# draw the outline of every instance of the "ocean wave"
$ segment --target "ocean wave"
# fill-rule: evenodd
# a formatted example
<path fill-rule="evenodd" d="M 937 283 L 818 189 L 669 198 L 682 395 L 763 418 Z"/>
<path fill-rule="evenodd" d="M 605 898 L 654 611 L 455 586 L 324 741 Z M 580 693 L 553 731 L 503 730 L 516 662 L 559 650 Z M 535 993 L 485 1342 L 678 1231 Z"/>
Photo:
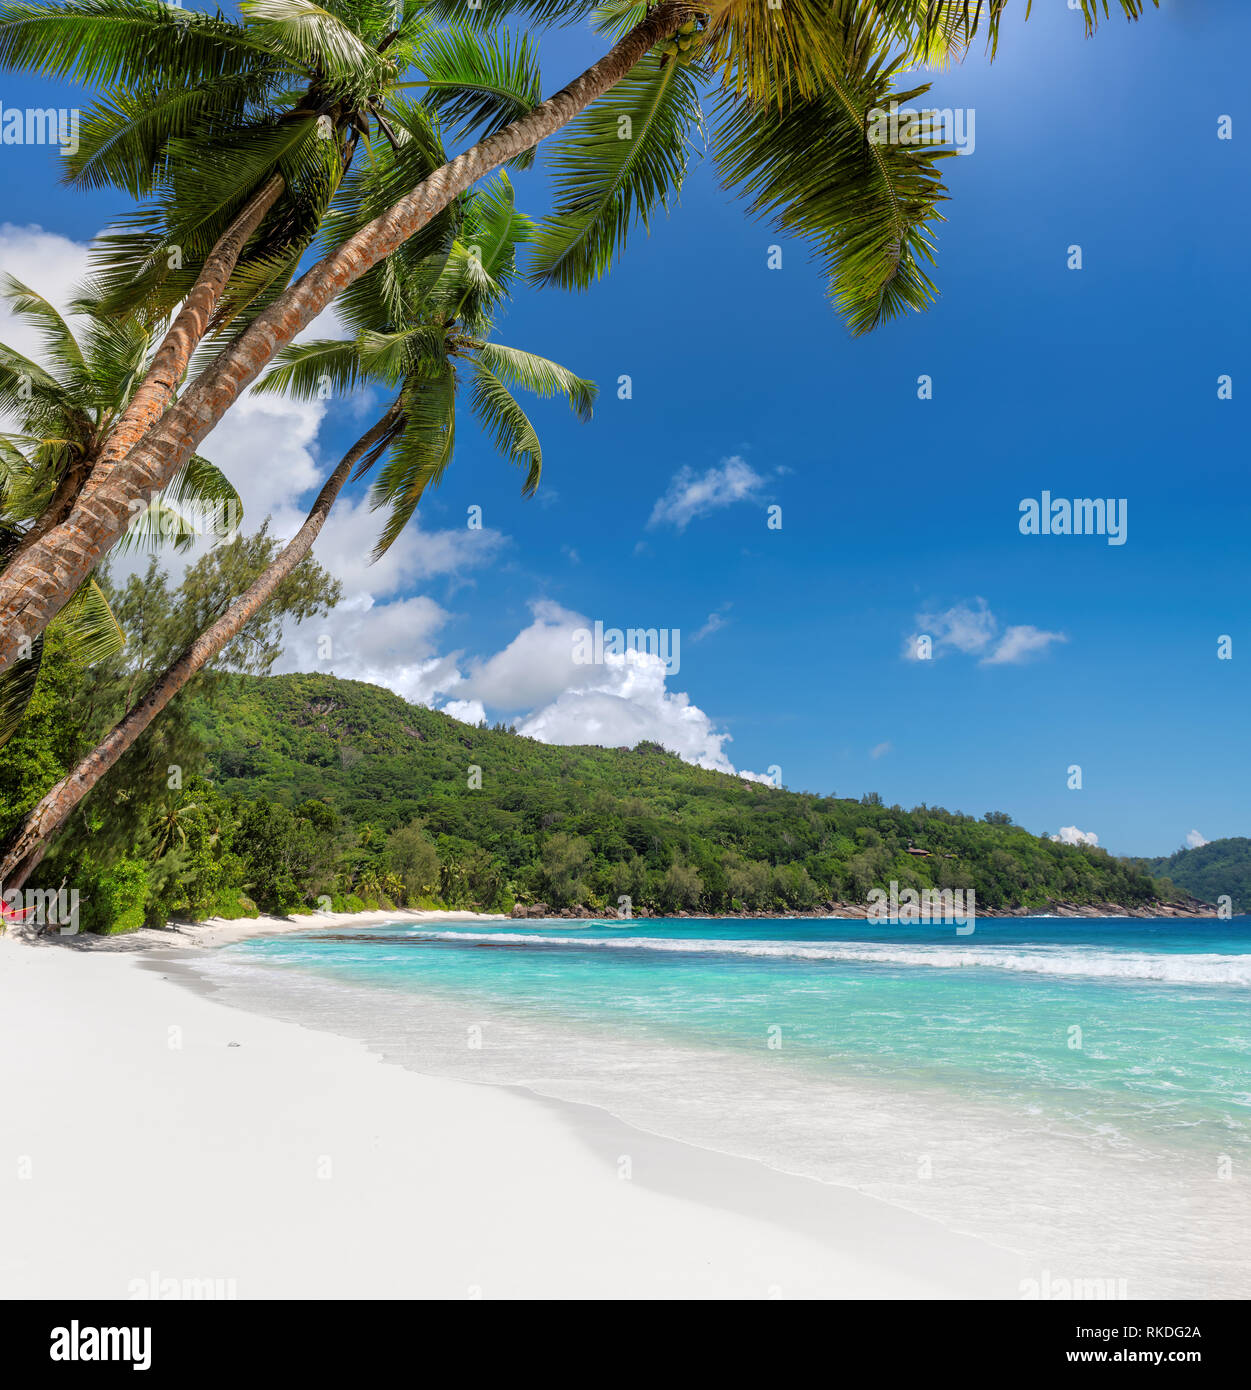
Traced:
<path fill-rule="evenodd" d="M 630 936 L 606 938 L 555 936 L 507 932 L 417 931 L 408 938 L 414 942 L 442 942 L 478 945 L 561 947 L 577 949 L 630 950 L 691 955 L 712 955 L 800 961 L 862 963 L 947 969 L 987 969 L 1055 976 L 1155 981 L 1191 985 L 1218 985 L 1251 988 L 1251 955 L 1175 954 L 1117 951 L 1069 946 L 964 947 L 941 945 L 896 945 L 885 943 L 820 943 L 750 940 L 682 939 Z"/>

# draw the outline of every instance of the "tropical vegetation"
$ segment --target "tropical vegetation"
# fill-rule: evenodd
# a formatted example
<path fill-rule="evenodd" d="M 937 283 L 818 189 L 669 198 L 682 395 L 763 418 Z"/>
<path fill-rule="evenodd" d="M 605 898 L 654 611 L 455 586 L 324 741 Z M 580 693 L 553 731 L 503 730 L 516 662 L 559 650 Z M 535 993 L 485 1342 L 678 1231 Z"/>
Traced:
<path fill-rule="evenodd" d="M 103 88 L 68 174 L 82 182 L 120 185 L 141 201 L 132 229 L 102 245 L 103 271 L 117 307 L 181 305 L 128 409 L 118 419 L 62 517 L 0 572 L 0 671 L 61 611 L 122 532 L 128 509 L 169 485 L 216 423 L 283 348 L 343 291 L 434 222 L 475 183 L 548 141 L 557 171 L 557 201 L 538 241 L 535 273 L 542 282 L 584 287 L 604 272 L 631 230 L 673 200 L 686 169 L 688 144 L 705 125 L 723 179 L 781 226 L 807 239 L 828 269 L 831 293 L 854 333 L 932 301 L 932 231 L 943 194 L 932 144 L 870 141 L 869 112 L 924 94 L 895 85 L 914 60 L 962 53 L 982 25 L 994 45 L 1008 0 L 793 0 L 779 9 L 762 0 L 669 0 L 659 5 L 560 0 L 488 0 L 467 15 L 458 0 L 402 4 L 382 0 L 242 0 L 239 20 L 144 0 L 8 0 L 0 6 L 0 65 Z M 502 27 L 505 19 L 535 27 L 590 19 L 615 42 L 603 58 L 542 102 L 533 47 Z M 294 279 L 332 211 L 350 162 L 381 139 L 391 144 L 399 172 L 388 207 L 341 239 L 323 237 L 311 266 Z M 410 82 L 424 91 L 425 106 L 472 143 L 435 168 L 390 122 L 393 93 Z M 178 394 L 195 348 L 213 333 L 225 342 Z M 1080 0 L 1090 29 L 1110 0 Z M 1121 13 L 1136 19 L 1146 0 L 1118 0 Z"/>

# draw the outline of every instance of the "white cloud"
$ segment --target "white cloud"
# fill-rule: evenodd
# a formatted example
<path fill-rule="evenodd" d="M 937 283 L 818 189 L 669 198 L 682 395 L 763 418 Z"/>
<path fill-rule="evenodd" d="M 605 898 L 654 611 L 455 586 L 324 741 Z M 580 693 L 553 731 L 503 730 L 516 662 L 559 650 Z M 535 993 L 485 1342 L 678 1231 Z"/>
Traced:
<path fill-rule="evenodd" d="M 544 600 L 530 604 L 535 620 L 517 635 L 505 648 L 488 659 L 472 664 L 465 677 L 466 690 L 487 704 L 508 711 L 529 709 L 552 700 L 566 690 L 579 687 L 589 668 L 574 661 L 574 632 L 589 625 L 588 620 L 556 603 Z"/>
<path fill-rule="evenodd" d="M 324 403 L 294 401 L 281 396 L 248 394 L 237 401 L 197 449 L 220 468 L 240 494 L 244 509 L 244 531 L 253 532 L 268 515 L 272 517 L 271 534 L 285 538 L 293 534 L 304 520 L 306 509 L 297 503 L 302 494 L 322 485 L 334 466 L 319 463 L 313 452 L 326 409 Z"/>
<path fill-rule="evenodd" d="M 754 499 L 766 481 L 740 457 L 734 455 L 699 475 L 689 466 L 683 468 L 673 477 L 666 492 L 654 505 L 648 524 L 651 528 L 666 523 L 681 531 L 695 518 L 742 501 Z"/>
<path fill-rule="evenodd" d="M 737 774 L 742 779 L 774 787 L 780 787 L 781 783 L 774 775 L 757 773 L 740 768 Z"/>
<path fill-rule="evenodd" d="M 546 600 L 531 604 L 534 620 L 500 651 L 485 659 L 465 661 L 461 652 L 437 656 L 437 636 L 450 616 L 429 598 L 413 597 L 378 604 L 365 594 L 340 604 L 327 619 L 292 630 L 278 670 L 331 670 L 338 675 L 389 686 L 411 702 L 439 708 L 461 721 L 474 724 L 488 718 L 488 709 L 513 716 L 519 733 L 549 743 L 632 747 L 644 739 L 659 743 L 689 762 L 730 774 L 735 771 L 724 749 L 732 738 L 683 692 L 669 691 L 664 660 L 649 652 L 606 653 L 602 664 L 590 665 L 574 662 L 574 632 L 590 626 L 585 616 Z M 770 776 L 744 771 L 739 776 L 774 785 Z M 327 641 L 330 655 L 318 657 Z"/>
<path fill-rule="evenodd" d="M 1186 845 L 1190 848 L 1195 848 L 1202 847 L 1210 842 L 1196 829 L 1192 829 L 1187 834 L 1185 838 Z"/>
<path fill-rule="evenodd" d="M 730 606 L 726 604 L 719 610 L 709 614 L 707 620 L 692 636 L 692 641 L 699 641 L 715 633 L 728 625 L 728 620 L 724 615 Z"/>
<path fill-rule="evenodd" d="M 1067 642 L 1067 636 L 1062 633 L 1046 631 L 1029 625 L 1016 625 L 1007 628 L 991 653 L 982 658 L 981 664 L 1018 664 L 1045 650 L 1054 642 Z"/>
<path fill-rule="evenodd" d="M 416 515 L 377 563 L 370 560 L 385 521 L 386 512 L 372 510 L 366 496 L 338 500 L 315 546 L 315 556 L 343 582 L 346 592 L 353 594 L 368 592 L 376 598 L 397 594 L 434 577 L 461 576 L 468 570 L 493 560 L 507 540 L 502 533 L 491 529 L 472 530 L 467 527 L 435 531 L 424 531 Z"/>
<path fill-rule="evenodd" d="M 367 592 L 346 596 L 326 618 L 289 626 L 284 634 L 285 650 L 274 667 L 275 672 L 307 671 L 333 673 L 342 677 L 388 686 L 413 703 L 431 705 L 438 694 L 459 683 L 456 655 L 437 655 L 435 640 L 449 616 L 436 602 L 425 596 L 414 596 L 380 604 Z"/>
<path fill-rule="evenodd" d="M 893 744 L 887 740 L 874 746 L 870 751 L 870 757 L 875 760 L 880 758 L 893 750 Z"/>
<path fill-rule="evenodd" d="M 451 700 L 442 706 L 442 712 L 462 722 L 476 726 L 486 720 L 485 709 L 479 700 Z"/>
<path fill-rule="evenodd" d="M 960 603 L 942 612 L 921 613 L 915 616 L 920 632 L 931 636 L 935 653 L 951 648 L 969 655 L 983 652 L 992 640 L 998 625 L 984 599 L 978 598 L 971 603 Z"/>
<path fill-rule="evenodd" d="M 1098 835 L 1094 832 L 1083 831 L 1074 826 L 1060 828 L 1059 834 L 1054 834 L 1049 837 L 1052 841 L 1070 845 L 1083 845 L 1098 846 Z"/>
<path fill-rule="evenodd" d="M 621 655 L 606 654 L 603 665 L 577 667 L 578 682 L 517 724 L 519 733 L 550 743 L 632 747 L 643 739 L 658 742 L 689 762 L 726 773 L 734 770 L 723 748 L 731 736 L 716 731 L 709 716 L 691 702 L 688 694 L 667 691 L 665 663 L 651 652 L 628 651 Z"/>
<path fill-rule="evenodd" d="M 1068 641 L 1064 633 L 1052 632 L 1030 625 L 1012 625 L 1000 631 L 999 623 L 984 599 L 978 597 L 971 601 L 962 601 L 945 610 L 918 613 L 915 618 L 918 630 L 905 639 L 901 655 L 908 660 L 922 660 L 920 638 L 930 638 L 931 654 L 935 659 L 952 651 L 979 657 L 982 665 L 1019 664 L 1044 651 L 1054 643 Z"/>
<path fill-rule="evenodd" d="M 63 314 L 67 304 L 86 277 L 88 268 L 87 246 L 33 225 L 21 226 L 6 222 L 0 225 L 0 263 L 6 271 L 48 300 Z M 0 341 L 36 361 L 45 360 L 40 335 L 27 321 L 15 318 L 6 306 L 0 306 Z M 71 330 L 79 334 L 84 324 L 82 320 L 70 319 Z"/>

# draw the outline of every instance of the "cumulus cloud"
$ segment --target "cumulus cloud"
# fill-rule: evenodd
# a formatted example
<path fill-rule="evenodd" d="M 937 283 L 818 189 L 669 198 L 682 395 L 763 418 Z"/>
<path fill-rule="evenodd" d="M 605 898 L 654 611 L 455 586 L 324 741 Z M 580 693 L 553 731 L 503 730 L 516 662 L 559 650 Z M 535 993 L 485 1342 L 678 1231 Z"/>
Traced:
<path fill-rule="evenodd" d="M 725 750 L 731 739 L 686 693 L 669 690 L 665 661 L 653 652 L 605 653 L 602 665 L 575 662 L 575 633 L 590 626 L 587 617 L 546 599 L 531 604 L 533 620 L 502 649 L 488 657 L 466 659 L 461 652 L 437 655 L 438 637 L 450 615 L 429 598 L 411 597 L 378 604 L 366 594 L 344 602 L 326 620 L 294 629 L 279 665 L 282 670 L 333 670 L 335 674 L 389 686 L 412 702 L 438 708 L 471 725 L 489 718 L 488 710 L 511 717 L 519 733 L 549 743 L 632 747 L 642 741 L 655 741 L 691 763 L 731 774 L 735 770 Z M 776 786 L 773 776 L 744 771 L 739 776 Z"/>
<path fill-rule="evenodd" d="M 466 690 L 489 706 L 511 711 L 529 709 L 551 701 L 567 689 L 579 687 L 589 668 L 574 661 L 576 631 L 590 626 L 586 618 L 551 601 L 541 600 L 530 604 L 535 619 L 503 649 L 490 657 L 471 664 L 465 678 Z"/>
<path fill-rule="evenodd" d="M 1192 829 L 1186 834 L 1185 841 L 1188 848 L 1195 848 L 1202 847 L 1210 842 L 1196 829 Z"/>
<path fill-rule="evenodd" d="M 928 637 L 928 655 L 937 658 L 952 652 L 979 657 L 979 665 L 1019 664 L 1043 652 L 1054 643 L 1068 641 L 1064 633 L 1047 631 L 1032 625 L 1011 625 L 1001 630 L 999 622 L 984 599 L 978 597 L 971 601 L 962 601 L 945 610 L 918 613 L 915 618 L 918 630 L 905 639 L 901 655 L 908 660 L 927 660 L 926 640 Z"/>
<path fill-rule="evenodd" d="M 654 505 L 648 524 L 651 528 L 667 524 L 681 531 L 696 518 L 745 500 L 755 500 L 766 481 L 740 457 L 734 456 L 700 474 L 688 466 L 681 468 L 671 481 L 666 492 Z"/>
<path fill-rule="evenodd" d="M 425 531 L 416 515 L 383 556 L 376 563 L 370 560 L 385 521 L 385 513 L 372 510 L 365 496 L 338 500 L 316 544 L 314 554 L 342 581 L 347 593 L 368 593 L 379 599 L 410 589 L 414 584 L 438 577 L 462 578 L 469 570 L 493 561 L 506 543 L 503 533 L 487 528 L 472 531 L 469 527 L 434 531 Z"/>
<path fill-rule="evenodd" d="M 442 708 L 442 712 L 462 722 L 476 726 L 486 720 L 485 709 L 479 700 L 449 700 Z"/>
<path fill-rule="evenodd" d="M 50 232 L 37 225 L 21 226 L 6 222 L 0 225 L 0 262 L 6 271 L 47 299 L 62 313 L 87 276 L 88 264 L 88 246 Z M 25 320 L 14 317 L 7 306 L 0 306 L 0 341 L 38 362 L 43 358 L 42 338 L 37 330 Z M 85 325 L 83 320 L 71 319 L 70 325 L 76 336 Z"/>
<path fill-rule="evenodd" d="M 1098 835 L 1094 832 L 1082 831 L 1075 826 L 1061 827 L 1059 834 L 1054 834 L 1049 837 L 1052 841 L 1070 845 L 1083 845 L 1098 846 Z"/>
<path fill-rule="evenodd" d="M 586 743 L 607 746 L 633 746 L 644 739 L 658 742 L 692 764 L 724 772 L 735 771 L 723 748 L 731 736 L 716 731 L 709 716 L 691 702 L 687 693 L 667 691 L 665 662 L 651 652 L 627 651 L 620 655 L 606 654 L 602 665 L 579 666 L 577 682 L 517 724 L 518 732 L 541 741 L 560 744 Z"/>
<path fill-rule="evenodd" d="M 323 672 L 392 688 L 412 703 L 431 705 L 439 693 L 453 687 L 460 678 L 455 654 L 439 656 L 435 639 L 448 620 L 448 614 L 431 598 L 417 595 L 380 604 L 368 592 L 347 596 L 324 618 L 289 626 L 284 634 L 284 650 L 274 669 L 276 673 L 296 671 Z"/>

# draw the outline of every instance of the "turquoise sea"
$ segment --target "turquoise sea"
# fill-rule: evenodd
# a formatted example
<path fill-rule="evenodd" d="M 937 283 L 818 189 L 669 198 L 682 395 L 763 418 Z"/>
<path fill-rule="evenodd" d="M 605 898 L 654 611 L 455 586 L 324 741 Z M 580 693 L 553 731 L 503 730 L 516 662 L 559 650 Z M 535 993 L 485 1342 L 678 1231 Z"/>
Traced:
<path fill-rule="evenodd" d="M 1251 1294 L 1251 917 L 1223 923 L 1109 919 L 979 919 L 974 934 L 960 937 L 951 926 L 812 919 L 717 919 L 404 924 L 255 938 L 218 951 L 199 967 L 231 1003 L 361 1038 L 389 1058 L 426 1072 L 527 1087 L 543 1094 L 598 1105 L 642 1128 L 820 1180 L 845 1184 L 1023 1253 L 1054 1278 L 1123 1279 L 1129 1296 Z"/>

